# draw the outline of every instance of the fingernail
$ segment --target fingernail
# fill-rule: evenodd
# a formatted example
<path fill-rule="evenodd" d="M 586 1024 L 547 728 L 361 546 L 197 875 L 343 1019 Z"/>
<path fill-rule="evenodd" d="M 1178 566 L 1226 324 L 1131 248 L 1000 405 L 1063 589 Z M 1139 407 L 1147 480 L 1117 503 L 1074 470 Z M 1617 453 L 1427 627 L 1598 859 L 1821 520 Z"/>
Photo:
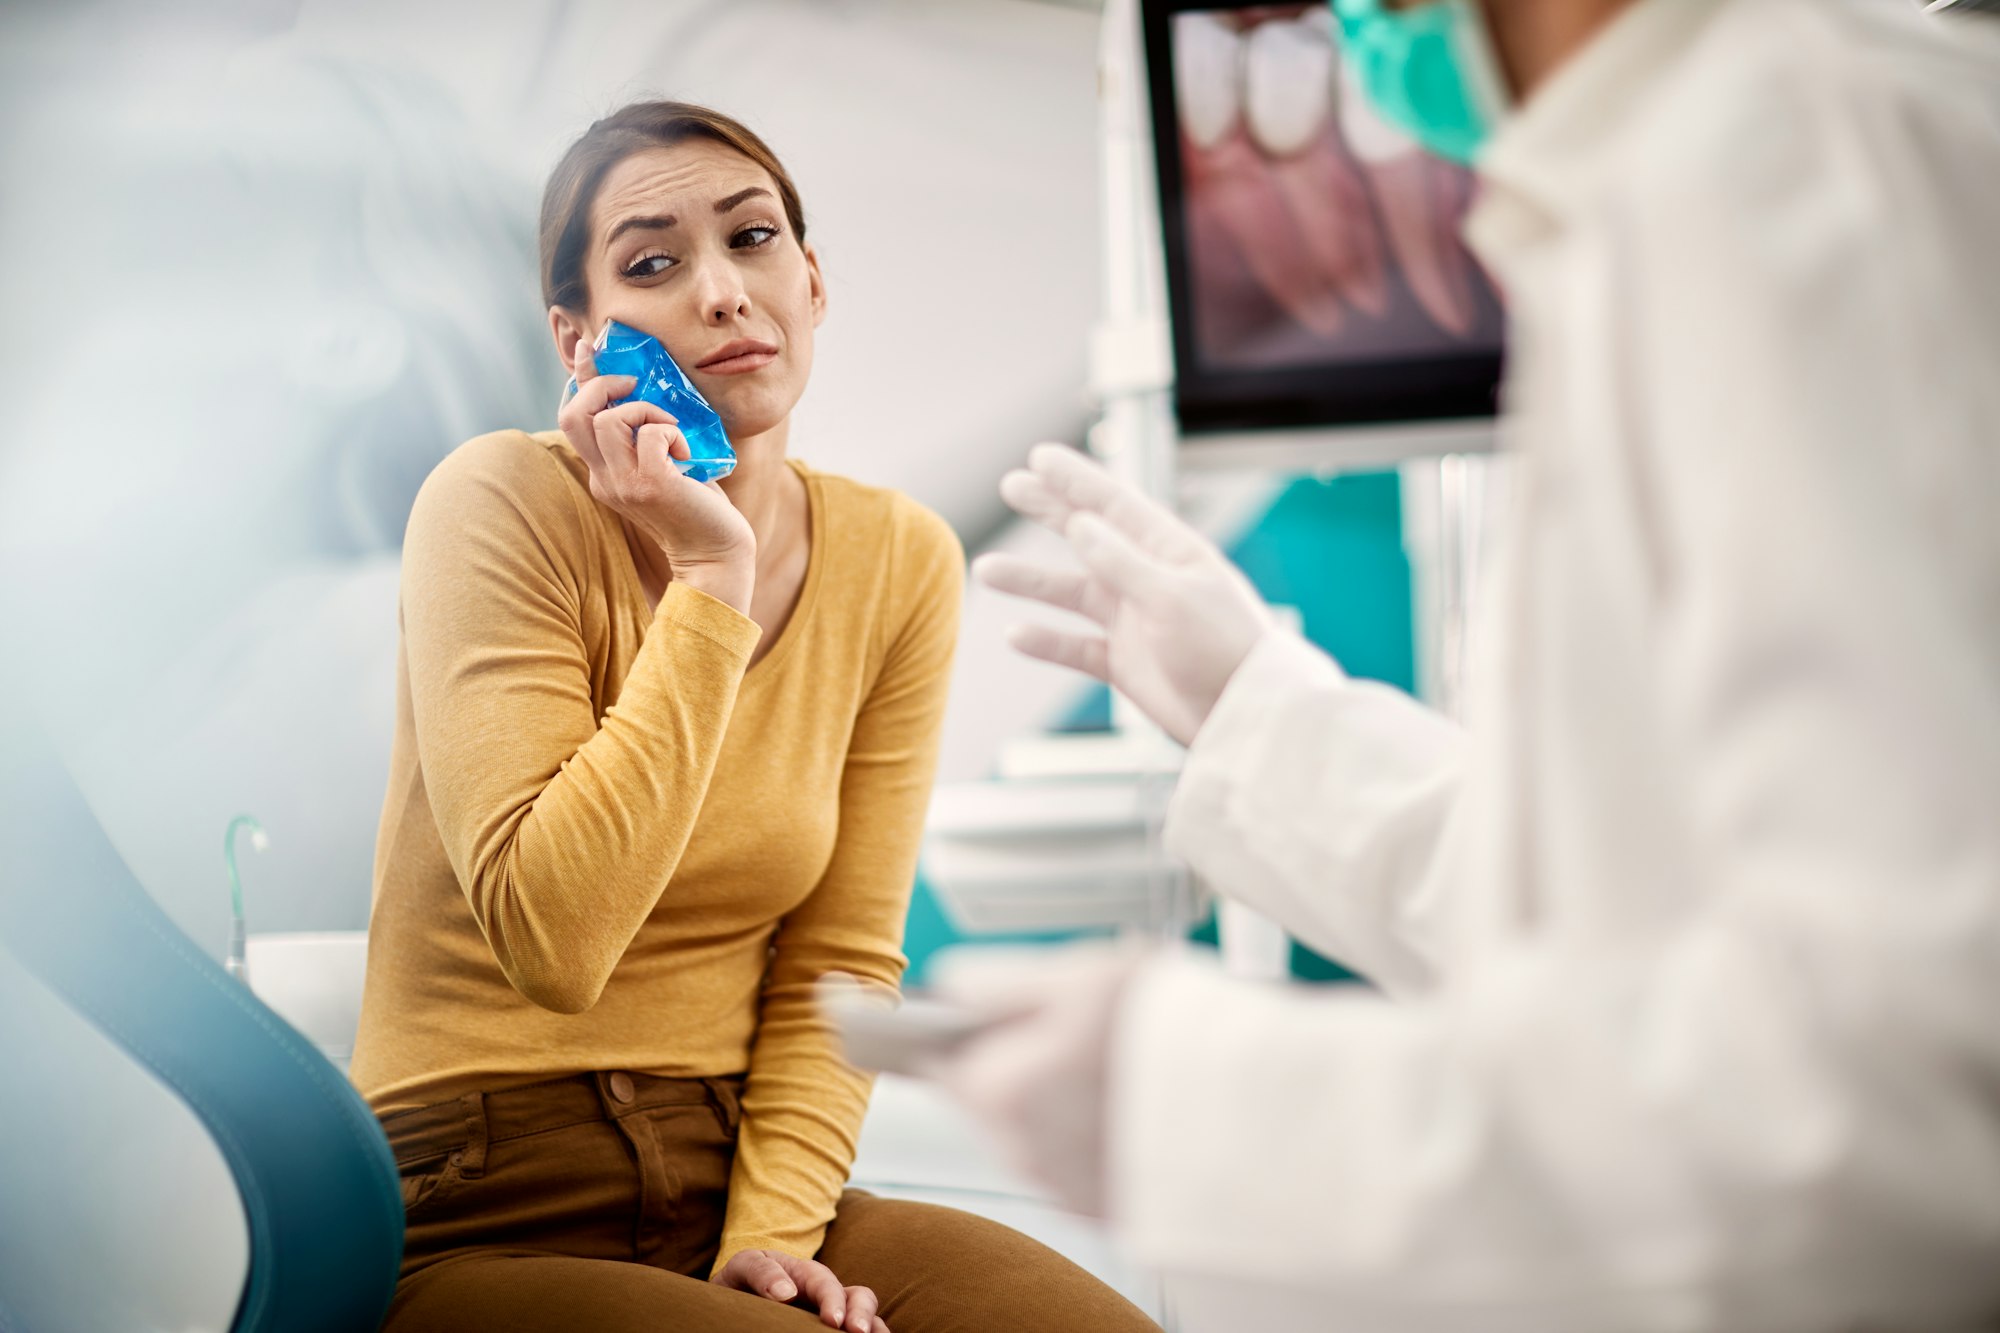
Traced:
<path fill-rule="evenodd" d="M 772 1290 L 775 1297 L 780 1300 L 791 1300 L 796 1296 L 797 1290 L 794 1284 L 787 1280 L 782 1280 L 773 1286 Z"/>

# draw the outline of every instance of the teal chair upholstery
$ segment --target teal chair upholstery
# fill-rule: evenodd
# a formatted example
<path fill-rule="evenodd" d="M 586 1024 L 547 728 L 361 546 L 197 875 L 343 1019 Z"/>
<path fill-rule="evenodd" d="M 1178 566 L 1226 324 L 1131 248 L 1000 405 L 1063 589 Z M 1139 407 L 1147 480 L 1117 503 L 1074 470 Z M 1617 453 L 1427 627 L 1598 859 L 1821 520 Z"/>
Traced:
<path fill-rule="evenodd" d="M 61 764 L 37 734 L 0 729 L 0 949 L 50 997 L 76 1014 L 185 1105 L 218 1150 L 241 1199 L 249 1255 L 231 1333 L 359 1333 L 379 1327 L 400 1267 L 404 1220 L 397 1171 L 380 1127 L 352 1086 L 322 1055 L 176 928 L 127 869 Z M 37 1205 L 76 1215 L 11 1216 L 6 1180 L 0 1180 L 0 1229 L 31 1226 L 87 1235 L 90 1210 L 121 1207 L 116 1191 L 75 1190 Z M 10 1272 L 0 1327 L 35 1333 L 23 1321 L 34 1300 L 35 1273 Z M 160 1159 L 154 1169 L 171 1174 L 178 1163 Z M 0 1076 L 32 1077 L 17 1066 Z M 0 1061 L 28 1057 L 0 1049 Z"/>

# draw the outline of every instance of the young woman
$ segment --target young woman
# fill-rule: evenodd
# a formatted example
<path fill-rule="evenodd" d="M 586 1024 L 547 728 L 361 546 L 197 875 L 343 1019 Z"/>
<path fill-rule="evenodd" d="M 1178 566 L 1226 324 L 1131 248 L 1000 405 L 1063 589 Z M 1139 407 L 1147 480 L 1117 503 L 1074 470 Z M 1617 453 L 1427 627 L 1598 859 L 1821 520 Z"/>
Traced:
<path fill-rule="evenodd" d="M 556 349 L 579 383 L 552 433 L 501 432 L 466 443 L 435 471 L 415 504 L 405 543 L 397 736 L 378 849 L 368 980 L 352 1076 L 382 1119 L 404 1177 L 408 1245 L 389 1330 L 696 1330 L 1153 1328 L 1131 1305 L 1059 1256 L 1005 1228 L 962 1213 L 844 1190 L 869 1085 L 842 1061 L 811 1000 L 815 979 L 834 969 L 892 986 L 955 642 L 962 555 L 945 523 L 907 498 L 816 472 L 786 457 L 791 413 L 805 386 L 827 297 L 794 184 L 767 146 L 736 121 L 696 106 L 658 101 L 630 106 L 591 127 L 552 173 L 541 212 L 542 279 Z M 696 484 L 671 466 L 687 449 L 669 415 L 642 402 L 610 407 L 634 381 L 593 373 L 589 345 L 612 318 L 660 338 L 724 420 L 740 462 L 721 484 Z"/>

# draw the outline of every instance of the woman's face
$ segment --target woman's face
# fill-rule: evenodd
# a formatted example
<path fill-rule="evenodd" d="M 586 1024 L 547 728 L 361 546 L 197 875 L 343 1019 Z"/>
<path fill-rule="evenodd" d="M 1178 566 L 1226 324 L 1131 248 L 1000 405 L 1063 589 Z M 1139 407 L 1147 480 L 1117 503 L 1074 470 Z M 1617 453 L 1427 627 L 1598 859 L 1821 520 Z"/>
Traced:
<path fill-rule="evenodd" d="M 694 138 L 681 144 L 642 151 L 622 160 L 607 176 L 595 201 L 585 269 L 591 308 L 585 312 L 553 312 L 559 351 L 569 363 L 577 334 L 592 342 L 607 320 L 614 319 L 658 338 L 739 441 L 765 433 L 784 421 L 804 391 L 811 369 L 814 331 L 825 314 L 825 293 L 815 253 L 793 237 L 775 182 L 766 170 L 724 144 Z"/>

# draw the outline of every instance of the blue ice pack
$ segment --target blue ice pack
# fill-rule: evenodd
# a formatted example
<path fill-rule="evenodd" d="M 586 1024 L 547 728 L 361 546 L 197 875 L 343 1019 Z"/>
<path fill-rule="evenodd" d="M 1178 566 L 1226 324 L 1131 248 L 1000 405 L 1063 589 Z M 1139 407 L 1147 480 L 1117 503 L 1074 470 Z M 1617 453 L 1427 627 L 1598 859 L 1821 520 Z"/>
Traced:
<path fill-rule="evenodd" d="M 681 473 L 703 483 L 729 476 L 736 464 L 736 456 L 719 417 L 656 338 L 614 320 L 608 321 L 596 340 L 593 362 L 597 374 L 628 375 L 638 380 L 636 390 L 626 398 L 615 400 L 613 405 L 635 399 L 652 403 L 674 416 L 689 447 L 691 458 L 674 462 Z"/>

